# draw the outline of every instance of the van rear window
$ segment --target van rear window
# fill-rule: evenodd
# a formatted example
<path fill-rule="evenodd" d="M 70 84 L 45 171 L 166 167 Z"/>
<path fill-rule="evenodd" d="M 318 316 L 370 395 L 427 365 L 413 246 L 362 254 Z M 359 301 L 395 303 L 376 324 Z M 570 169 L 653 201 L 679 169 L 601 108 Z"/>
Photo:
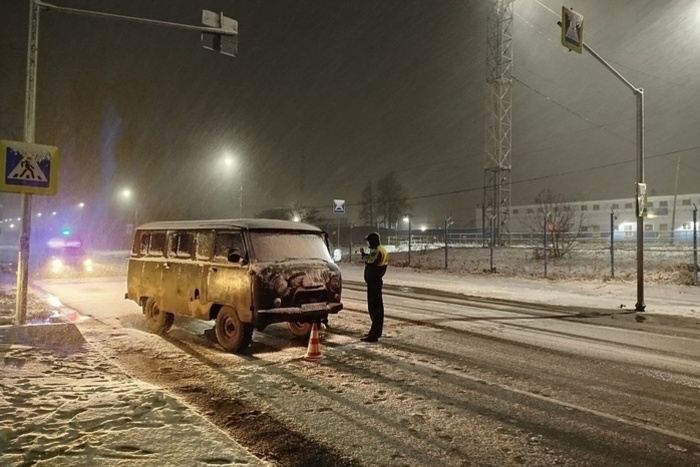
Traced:
<path fill-rule="evenodd" d="M 149 236 L 148 232 L 139 232 L 133 246 L 132 253 L 133 256 L 145 256 L 148 250 Z"/>

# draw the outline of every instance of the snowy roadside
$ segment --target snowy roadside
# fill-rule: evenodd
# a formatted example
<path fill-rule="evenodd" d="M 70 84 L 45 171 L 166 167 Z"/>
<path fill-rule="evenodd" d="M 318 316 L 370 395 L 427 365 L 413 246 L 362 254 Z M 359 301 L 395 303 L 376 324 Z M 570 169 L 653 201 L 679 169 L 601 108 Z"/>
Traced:
<path fill-rule="evenodd" d="M 525 278 L 492 274 L 447 273 L 437 270 L 415 270 L 408 268 L 394 267 L 390 266 L 385 277 L 385 283 L 399 286 L 427 288 L 489 298 L 496 298 L 551 305 L 634 310 L 637 297 L 637 282 L 617 280 L 598 281 L 570 279 L 560 279 L 554 280 Z M 669 284 L 645 284 L 644 298 L 647 313 L 675 315 L 700 319 L 700 287 Z M 344 280 L 363 281 L 363 267 L 357 264 L 341 263 L 340 266 Z"/>
<path fill-rule="evenodd" d="M 102 357 L 96 349 L 86 342 L 74 324 L 47 324 L 40 326 L 30 326 L 31 332 L 13 330 L 11 326 L 0 326 L 0 356 L 3 366 L 0 381 L 0 465 L 68 466 L 81 465 L 121 466 L 126 465 L 161 466 L 230 465 L 262 466 L 268 464 L 258 459 L 179 399 L 162 389 L 129 376 L 114 364 Z"/>

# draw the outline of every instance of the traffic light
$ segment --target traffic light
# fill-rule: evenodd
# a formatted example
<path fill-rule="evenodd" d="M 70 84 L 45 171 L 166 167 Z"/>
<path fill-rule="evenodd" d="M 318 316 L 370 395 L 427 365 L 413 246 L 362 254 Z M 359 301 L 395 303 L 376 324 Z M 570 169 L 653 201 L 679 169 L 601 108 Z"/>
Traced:
<path fill-rule="evenodd" d="M 583 45 L 583 15 L 563 6 L 562 6 L 561 37 L 561 44 L 571 50 L 580 54 L 582 53 Z"/>
<path fill-rule="evenodd" d="M 238 22 L 232 18 L 225 17 L 223 13 L 217 13 L 207 10 L 202 10 L 202 22 L 204 26 L 220 29 L 227 33 L 203 32 L 201 35 L 201 42 L 203 47 L 219 52 L 223 54 L 235 57 L 237 56 L 238 34 Z"/>

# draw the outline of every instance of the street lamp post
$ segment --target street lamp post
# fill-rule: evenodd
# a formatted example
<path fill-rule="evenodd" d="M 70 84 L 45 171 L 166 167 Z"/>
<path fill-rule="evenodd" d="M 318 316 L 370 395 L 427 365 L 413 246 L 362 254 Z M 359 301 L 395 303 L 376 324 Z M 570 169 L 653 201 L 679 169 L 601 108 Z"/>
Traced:
<path fill-rule="evenodd" d="M 132 194 L 133 194 L 131 190 L 127 188 L 124 188 L 121 193 L 123 198 L 129 201 L 129 202 L 133 202 L 134 208 L 134 215 L 133 219 L 134 225 L 134 229 L 137 227 L 138 223 L 138 204 L 134 199 L 133 201 Z"/>
<path fill-rule="evenodd" d="M 410 266 L 411 262 L 411 253 L 412 247 L 411 242 L 412 244 L 411 232 L 412 228 L 411 227 L 411 217 L 409 216 L 405 216 L 403 221 L 408 223 L 408 266 Z"/>
<path fill-rule="evenodd" d="M 228 153 L 223 157 L 223 162 L 227 169 L 229 175 L 236 175 L 235 169 L 236 165 L 236 158 L 229 153 Z M 241 218 L 243 217 L 243 193 L 244 189 L 243 184 L 241 179 L 240 184 L 238 199 L 238 217 Z"/>

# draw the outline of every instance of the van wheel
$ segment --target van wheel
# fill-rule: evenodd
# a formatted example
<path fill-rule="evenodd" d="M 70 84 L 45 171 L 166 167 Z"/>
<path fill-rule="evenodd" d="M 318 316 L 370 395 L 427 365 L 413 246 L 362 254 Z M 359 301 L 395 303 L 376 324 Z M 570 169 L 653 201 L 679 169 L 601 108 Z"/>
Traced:
<path fill-rule="evenodd" d="M 148 298 L 143 308 L 147 323 L 147 326 L 150 332 L 160 335 L 164 335 L 172 327 L 174 320 L 174 315 L 159 308 L 155 299 L 153 298 Z"/>
<path fill-rule="evenodd" d="M 223 349 L 229 352 L 236 352 L 249 346 L 252 340 L 253 330 L 253 325 L 241 322 L 236 312 L 233 308 L 227 306 L 221 308 L 216 318 L 214 328 L 217 340 Z"/>
<path fill-rule="evenodd" d="M 288 322 L 287 324 L 290 331 L 295 337 L 304 338 L 308 337 L 310 335 L 312 327 L 312 323 L 294 322 Z"/>

